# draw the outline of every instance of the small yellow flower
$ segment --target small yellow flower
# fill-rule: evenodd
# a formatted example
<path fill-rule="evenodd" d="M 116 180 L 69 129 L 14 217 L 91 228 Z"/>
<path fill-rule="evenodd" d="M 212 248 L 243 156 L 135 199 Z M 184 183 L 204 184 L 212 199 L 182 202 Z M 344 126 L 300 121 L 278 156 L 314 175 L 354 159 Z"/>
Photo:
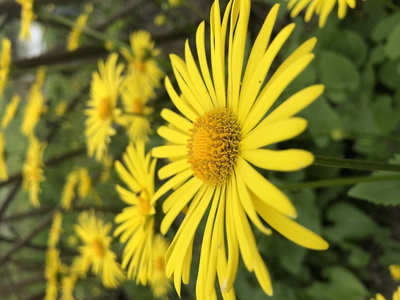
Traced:
<path fill-rule="evenodd" d="M 338 16 L 341 20 L 345 17 L 347 10 L 347 6 L 354 9 L 356 5 L 356 0 L 291 0 L 288 4 L 288 9 L 291 10 L 291 17 L 293 18 L 297 16 L 307 5 L 308 7 L 305 14 L 305 21 L 308 22 L 310 21 L 314 13 L 319 16 L 319 27 L 322 28 L 325 24 L 328 17 L 331 12 L 336 4 L 338 2 Z"/>
<path fill-rule="evenodd" d="M 15 94 L 17 95 L 14 95 L 11 101 L 7 106 L 1 122 L 1 125 L 3 129 L 6 129 L 14 117 L 16 113 L 17 109 L 21 99 L 19 95 Z"/>
<path fill-rule="evenodd" d="M 28 98 L 27 103 L 25 106 L 22 124 L 21 125 L 21 132 L 26 136 L 33 134 L 35 127 L 39 121 L 40 117 L 43 112 L 45 108 L 44 103 L 44 98 L 42 88 L 44 81 L 46 73 L 45 69 L 43 67 L 38 71 L 35 82 L 30 89 Z"/>
<path fill-rule="evenodd" d="M 59 241 L 62 230 L 62 224 L 63 216 L 61 212 L 58 211 L 54 214 L 52 224 L 49 234 L 48 243 L 48 247 L 56 247 Z"/>
<path fill-rule="evenodd" d="M 72 206 L 72 202 L 75 196 L 75 188 L 78 182 L 79 175 L 77 171 L 73 170 L 75 171 L 70 172 L 67 176 L 66 182 L 64 186 L 61 198 L 61 207 L 67 211 L 71 210 Z"/>
<path fill-rule="evenodd" d="M 65 101 L 61 101 L 57 106 L 55 110 L 55 112 L 56 116 L 60 117 L 64 116 L 67 109 L 67 105 L 68 106 L 66 101 L 64 100 Z"/>
<path fill-rule="evenodd" d="M 21 6 L 21 27 L 19 36 L 20 40 L 25 40 L 23 39 L 30 40 L 30 39 L 31 34 L 30 33 L 30 26 L 32 22 L 36 19 L 36 16 L 33 11 L 33 4 L 34 0 L 16 0 Z"/>
<path fill-rule="evenodd" d="M 92 265 L 92 270 L 97 276 L 101 277 L 104 286 L 108 288 L 116 288 L 125 278 L 124 274 L 120 266 L 116 261 L 116 254 L 109 249 L 112 238 L 108 235 L 112 227 L 111 223 L 104 224 L 102 220 L 96 218 L 93 212 L 87 212 L 85 211 L 79 215 L 78 223 L 75 227 L 75 231 L 79 238 L 83 241 L 84 245 L 78 248 L 83 259 L 87 260 L 88 264 L 84 263 L 80 265 L 80 273 L 86 273 L 89 266 Z"/>
<path fill-rule="evenodd" d="M 162 26 L 166 23 L 167 19 L 165 14 L 161 13 L 160 13 L 156 15 L 154 19 L 154 24 L 158 26 Z"/>
<path fill-rule="evenodd" d="M 92 181 L 88 171 L 86 168 L 81 168 L 79 169 L 78 170 L 79 174 L 79 178 L 78 195 L 81 199 L 89 197 L 90 195 L 93 191 L 92 185 Z"/>
<path fill-rule="evenodd" d="M 398 288 L 393 294 L 392 300 L 400 300 L 400 287 L 398 287 Z M 376 293 L 376 298 L 374 299 L 370 299 L 373 300 L 386 300 L 386 298 L 382 295 L 378 293 L 377 295 Z"/>
<path fill-rule="evenodd" d="M 165 298 L 171 286 L 169 279 L 166 276 L 166 265 L 165 258 L 168 248 L 169 244 L 165 238 L 161 235 L 156 235 L 154 239 L 153 245 L 152 256 L 152 273 L 150 283 L 152 291 L 154 296 L 158 298 Z"/>
<path fill-rule="evenodd" d="M 122 97 L 124 114 L 119 118 L 118 123 L 127 128 L 127 133 L 130 138 L 130 140 L 134 142 L 141 141 L 147 142 L 149 140 L 148 136 L 152 131 L 150 127 L 150 122 L 148 117 L 153 111 L 153 109 L 146 106 L 149 99 L 154 96 L 154 91 L 149 85 L 145 84 L 138 78 L 131 78 L 128 81 L 121 93 Z"/>
<path fill-rule="evenodd" d="M 129 189 L 125 189 L 119 185 L 115 186 L 122 201 L 129 205 L 122 212 L 115 217 L 115 222 L 118 226 L 113 234 L 116 236 L 120 235 L 120 242 L 126 244 L 122 256 L 122 267 L 127 270 L 127 275 L 129 279 L 136 279 L 136 283 L 140 283 L 145 286 L 151 277 L 152 273 L 151 261 L 152 243 L 154 231 L 154 220 L 155 210 L 154 203 L 151 203 L 151 199 L 154 193 L 154 176 L 156 160 L 151 160 L 150 154 L 145 155 L 145 148 L 143 142 L 137 142 L 136 147 L 130 144 L 123 155 L 123 160 L 126 167 L 118 160 L 115 164 L 115 168 L 122 181 L 127 185 Z"/>
<path fill-rule="evenodd" d="M 392 265 L 390 266 L 389 267 L 389 268 L 391 275 L 394 280 L 400 281 L 400 265 Z"/>
<path fill-rule="evenodd" d="M 46 147 L 46 143 L 40 143 L 36 137 L 33 134 L 29 139 L 29 146 L 27 154 L 26 159 L 23 166 L 23 186 L 29 193 L 30 202 L 35 206 L 40 206 L 39 200 L 40 186 L 40 182 L 44 181 L 45 179 L 43 167 L 43 154 Z"/>
<path fill-rule="evenodd" d="M 8 174 L 7 167 L 5 159 L 5 154 L 4 156 L 6 143 L 4 132 L 0 131 L 0 180 L 2 181 L 6 181 L 8 178 Z"/>
<path fill-rule="evenodd" d="M 2 42 L 2 50 L 0 58 L 0 97 L 2 97 L 5 85 L 6 85 L 10 68 L 11 60 L 11 43 L 9 39 L 3 37 Z"/>
<path fill-rule="evenodd" d="M 101 161 L 104 156 L 107 155 L 107 150 L 112 136 L 116 134 L 116 130 L 112 126 L 114 121 L 122 112 L 116 107 L 121 85 L 123 81 L 121 74 L 124 68 L 123 64 L 117 64 L 118 55 L 114 53 L 110 55 L 106 63 L 99 61 L 99 72 L 94 72 L 92 77 L 90 99 L 87 103 L 88 108 L 84 111 L 87 118 L 85 122 L 85 133 L 89 158 L 94 156 L 97 161 Z"/>
<path fill-rule="evenodd" d="M 85 7 L 85 12 L 78 17 L 75 23 L 73 28 L 70 33 L 68 37 L 67 48 L 68 51 L 72 51 L 76 50 L 79 46 L 80 38 L 82 32 L 82 28 L 85 27 L 86 24 L 90 14 L 91 13 L 93 9 L 93 5 L 88 3 Z"/>
<path fill-rule="evenodd" d="M 123 49 L 121 52 L 129 64 L 129 71 L 130 75 L 141 79 L 144 84 L 148 84 L 152 88 L 160 86 L 160 80 L 164 74 L 160 69 L 155 59 L 159 55 L 160 51 L 159 49 L 154 47 L 154 41 L 152 41 L 151 37 L 149 32 L 142 30 L 131 33 L 130 39 L 131 47 L 131 52 L 127 49 Z"/>

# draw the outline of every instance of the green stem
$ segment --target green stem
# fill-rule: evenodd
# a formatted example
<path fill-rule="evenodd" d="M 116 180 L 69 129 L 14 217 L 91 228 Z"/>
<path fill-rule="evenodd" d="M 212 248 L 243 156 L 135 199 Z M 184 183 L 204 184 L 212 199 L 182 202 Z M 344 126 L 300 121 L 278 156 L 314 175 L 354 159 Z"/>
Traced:
<path fill-rule="evenodd" d="M 123 48 L 130 48 L 130 46 L 124 42 L 123 42 L 108 35 L 95 30 L 86 26 L 82 26 L 84 27 L 81 27 L 83 33 L 90 37 L 94 38 L 103 42 L 106 42 L 111 41 L 116 47 Z M 73 28 L 76 26 L 74 21 L 72 21 L 67 18 L 58 15 L 54 15 L 41 12 L 37 14 L 39 18 L 45 21 L 51 21 L 56 22 L 60 24 L 65 25 L 71 28 Z"/>
<path fill-rule="evenodd" d="M 400 172 L 400 165 L 391 164 L 379 162 L 368 161 L 352 159 L 339 158 L 335 157 L 315 156 L 315 160 L 313 164 L 319 166 L 333 167 L 351 169 L 357 170 L 380 171 L 387 171 Z"/>
<path fill-rule="evenodd" d="M 357 183 L 364 182 L 374 182 L 394 180 L 400 180 L 400 175 L 387 175 L 385 176 L 367 176 L 351 177 L 335 179 L 322 180 L 305 182 L 294 183 L 290 183 L 277 185 L 280 189 L 284 189 L 291 190 L 295 189 L 316 188 L 352 185 Z"/>

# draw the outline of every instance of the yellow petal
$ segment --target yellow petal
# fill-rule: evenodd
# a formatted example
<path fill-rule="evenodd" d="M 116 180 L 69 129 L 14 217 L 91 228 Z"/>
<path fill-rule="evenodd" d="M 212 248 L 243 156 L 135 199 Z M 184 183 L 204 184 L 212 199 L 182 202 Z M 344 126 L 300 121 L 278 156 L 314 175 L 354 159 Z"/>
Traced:
<path fill-rule="evenodd" d="M 161 158 L 168 158 L 182 156 L 186 155 L 188 150 L 186 146 L 182 145 L 169 145 L 167 146 L 162 146 L 156 147 L 152 149 L 152 154 L 154 157 Z"/>
<path fill-rule="evenodd" d="M 189 130 L 194 126 L 191 122 L 172 111 L 168 109 L 163 109 L 161 112 L 161 117 L 179 129 L 188 134 L 189 134 Z"/>
<path fill-rule="evenodd" d="M 270 170 L 283 171 L 296 171 L 306 167 L 312 164 L 314 160 L 314 156 L 309 152 L 302 150 L 298 149 L 294 149 L 278 151 L 263 149 L 257 149 L 255 150 L 245 150 L 241 152 L 242 157 L 254 165 L 261 168 Z"/>
<path fill-rule="evenodd" d="M 162 126 L 158 128 L 157 133 L 166 140 L 173 143 L 181 145 L 186 145 L 189 138 L 190 137 L 186 135 L 181 133 L 178 131 L 171 128 L 164 126 Z"/>

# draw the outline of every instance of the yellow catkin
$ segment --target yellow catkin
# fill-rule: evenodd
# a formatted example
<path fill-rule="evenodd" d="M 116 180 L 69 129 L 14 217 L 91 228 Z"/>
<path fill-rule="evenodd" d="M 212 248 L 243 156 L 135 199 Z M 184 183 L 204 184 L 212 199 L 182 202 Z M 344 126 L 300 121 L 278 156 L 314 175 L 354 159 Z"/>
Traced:
<path fill-rule="evenodd" d="M 5 158 L 5 150 L 6 142 L 4 132 L 1 132 L 0 130 L 0 181 L 4 181 L 8 179 L 8 172 L 6 163 Z"/>
<path fill-rule="evenodd" d="M 33 11 L 33 0 L 16 0 L 21 6 L 21 27 L 19 36 L 20 40 L 30 40 L 31 35 L 30 30 L 31 23 L 36 19 L 36 16 Z"/>
<path fill-rule="evenodd" d="M 68 51 L 72 51 L 76 50 L 79 46 L 80 42 L 80 39 L 82 31 L 86 24 L 90 14 L 93 10 L 93 5 L 88 3 L 85 7 L 85 9 L 84 13 L 79 16 L 76 21 L 73 28 L 70 33 L 68 37 L 67 44 L 67 49 Z"/>
<path fill-rule="evenodd" d="M 75 196 L 75 188 L 78 182 L 79 177 L 79 173 L 76 171 L 71 171 L 67 176 L 66 183 L 65 183 L 61 197 L 61 207 L 67 211 L 71 210 L 72 206 L 72 202 Z"/>
<path fill-rule="evenodd" d="M 1 122 L 1 127 L 4 129 L 6 129 L 14 117 L 16 113 L 17 109 L 21 99 L 20 95 L 14 95 L 11 101 L 7 106 Z"/>
<path fill-rule="evenodd" d="M 8 79 L 8 77 L 11 61 L 11 43 L 9 39 L 3 37 L 2 42 L 2 50 L 0 58 L 0 97 L 2 97 L 4 89 Z"/>

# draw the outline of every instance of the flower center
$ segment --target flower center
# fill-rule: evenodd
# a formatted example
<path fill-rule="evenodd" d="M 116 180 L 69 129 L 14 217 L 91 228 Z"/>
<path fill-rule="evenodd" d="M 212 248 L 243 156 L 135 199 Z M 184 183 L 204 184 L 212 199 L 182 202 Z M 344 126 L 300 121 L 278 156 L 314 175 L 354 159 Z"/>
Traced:
<path fill-rule="evenodd" d="M 99 238 L 97 238 L 93 240 L 91 244 L 92 246 L 92 248 L 95 254 L 100 257 L 104 257 L 105 253 L 105 248 L 102 242 Z"/>
<path fill-rule="evenodd" d="M 165 258 L 162 256 L 158 257 L 158 258 L 154 260 L 154 270 L 160 272 L 165 272 Z"/>
<path fill-rule="evenodd" d="M 143 106 L 140 98 L 138 97 L 134 99 L 133 100 L 132 105 L 131 110 L 132 108 L 132 113 L 139 114 L 143 114 Z"/>
<path fill-rule="evenodd" d="M 143 191 L 139 196 L 138 198 L 137 209 L 139 214 L 143 216 L 147 216 L 150 214 L 151 206 L 150 202 L 149 197 L 146 196 L 147 193 Z"/>
<path fill-rule="evenodd" d="M 105 120 L 111 117 L 113 108 L 112 107 L 111 101 L 111 97 L 106 97 L 101 100 L 98 108 L 99 116 L 100 119 Z"/>
<path fill-rule="evenodd" d="M 135 60 L 134 64 L 134 68 L 140 73 L 144 73 L 145 71 L 145 66 L 144 62 L 143 62 L 140 60 Z"/>
<path fill-rule="evenodd" d="M 239 154 L 241 137 L 240 132 L 240 128 L 235 117 L 229 109 L 225 108 L 215 108 L 197 119 L 193 124 L 192 135 L 187 144 L 188 152 L 188 161 L 191 165 L 194 175 L 206 183 L 213 186 L 219 186 L 224 184 L 229 177 L 235 165 L 237 156 Z"/>

